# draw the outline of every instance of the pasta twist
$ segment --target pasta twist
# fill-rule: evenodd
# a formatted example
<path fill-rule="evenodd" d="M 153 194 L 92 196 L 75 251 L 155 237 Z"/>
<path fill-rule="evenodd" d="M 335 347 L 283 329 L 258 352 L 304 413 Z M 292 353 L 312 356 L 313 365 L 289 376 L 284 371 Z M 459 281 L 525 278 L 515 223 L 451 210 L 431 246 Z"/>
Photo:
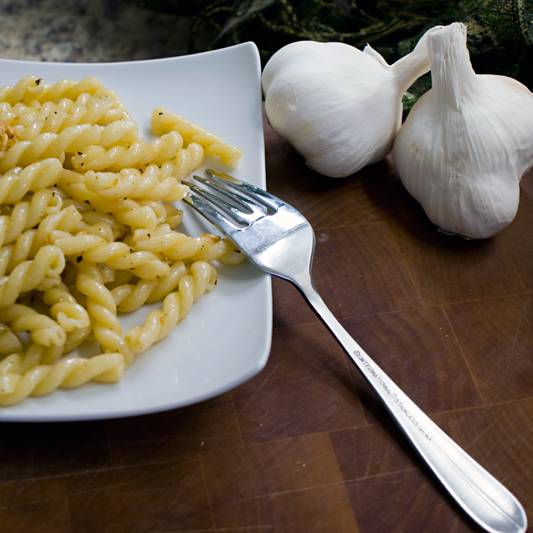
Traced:
<path fill-rule="evenodd" d="M 73 206 L 67 206 L 57 212 L 50 214 L 42 220 L 37 229 L 38 235 L 38 239 L 35 245 L 40 246 L 47 241 L 47 238 L 50 238 L 55 230 L 72 231 L 79 227 L 81 228 L 82 217 L 79 211 Z"/>
<path fill-rule="evenodd" d="M 229 144 L 224 142 L 218 137 L 212 134 L 208 133 L 202 128 L 186 120 L 180 116 L 166 111 L 162 108 L 156 108 L 152 114 L 151 125 L 153 132 L 157 135 L 162 135 L 167 134 L 172 131 L 177 131 L 182 137 L 185 144 L 194 143 L 200 144 L 205 150 L 207 156 L 219 158 L 224 165 L 235 166 L 241 157 L 241 151 L 237 148 Z"/>
<path fill-rule="evenodd" d="M 0 405 L 5 406 L 16 404 L 29 396 L 41 396 L 50 393 L 59 388 L 75 388 L 91 381 L 109 383 L 118 381 L 122 376 L 124 369 L 124 357 L 119 353 L 104 353 L 90 358 L 72 357 L 63 358 L 51 364 L 34 366 L 24 373 L 6 373 L 2 375 L 4 383 L 9 379 L 9 388 L 3 387 L 3 392 L 0 388 Z"/>
<path fill-rule="evenodd" d="M 0 324 L 0 354 L 8 354 L 22 350 L 22 344 L 20 340 L 12 330 L 5 324 Z"/>
<path fill-rule="evenodd" d="M 24 348 L 0 360 L 0 376 L 10 374 L 21 374 L 38 365 L 47 362 L 55 360 L 63 353 L 62 347 L 54 345 L 47 347 L 32 343 L 24 352 Z"/>
<path fill-rule="evenodd" d="M 78 347 L 88 336 L 91 330 L 89 327 L 75 330 L 67 334 L 66 343 L 62 346 L 52 345 L 47 347 L 37 344 L 31 344 L 25 352 L 21 343 L 19 349 L 11 351 L 9 355 L 0 361 L 0 376 L 7 374 L 22 374 L 34 367 L 43 364 L 50 364 L 55 362 L 64 354 L 68 353 Z"/>
<path fill-rule="evenodd" d="M 80 95 L 75 101 L 64 99 L 57 103 L 51 102 L 46 102 L 38 108 L 19 104 L 12 108 L 4 111 L 0 110 L 0 119 L 12 124 L 18 140 L 26 140 L 44 132 L 58 133 L 69 127 L 81 124 L 94 124 L 104 126 L 119 120 L 130 120 L 127 112 L 112 99 L 97 97 L 86 93 Z"/>
<path fill-rule="evenodd" d="M 11 122 L 16 116 L 14 109 L 9 103 L 0 101 L 0 122 L 6 123 L 6 124 Z"/>
<path fill-rule="evenodd" d="M 125 356 L 129 355 L 130 350 L 125 341 L 122 332 L 122 328 L 118 319 L 116 305 L 110 292 L 105 286 L 102 281 L 100 272 L 95 265 L 87 264 L 80 267 L 76 281 L 76 287 L 79 292 L 86 296 L 86 302 L 87 310 L 91 319 L 94 334 L 95 338 L 104 352 L 116 352 L 124 354 Z"/>
<path fill-rule="evenodd" d="M 65 153 L 71 153 L 80 151 L 91 145 L 98 144 L 107 148 L 116 145 L 130 145 L 137 137 L 137 127 L 133 121 L 117 121 L 105 126 L 86 124 L 71 126 L 58 133 L 41 133 L 28 140 L 17 142 L 5 151 L 0 161 L 0 172 L 5 172 L 9 169 L 19 165 L 28 165 L 45 158 L 58 157 Z"/>
<path fill-rule="evenodd" d="M 12 271 L 19 263 L 33 258 L 38 251 L 43 245 L 53 243 L 56 238 L 63 237 L 65 232 L 71 232 L 80 224 L 81 216 L 74 206 L 69 206 L 56 213 L 52 213 L 42 220 L 37 229 L 28 230 L 22 233 L 17 239 L 15 243 L 0 248 L 0 276 Z"/>
<path fill-rule="evenodd" d="M 163 177 L 161 171 L 157 165 L 149 165 L 143 173 L 133 168 L 116 173 L 110 172 L 99 172 L 89 171 L 84 176 L 84 183 L 88 189 L 107 199 L 116 199 L 126 197 L 130 199 L 141 199 L 155 201 L 165 201 L 170 202 L 182 199 L 188 190 L 187 186 L 181 184 L 172 177 Z"/>
<path fill-rule="evenodd" d="M 136 275 L 144 279 L 155 279 L 168 274 L 170 267 L 156 255 L 150 252 L 134 251 L 124 243 L 118 242 L 109 242 L 94 234 L 80 234 L 73 236 L 65 236 L 54 241 L 54 245 L 58 247 L 67 256 L 76 256 L 90 263 L 103 263 L 117 270 L 130 270 Z"/>
<path fill-rule="evenodd" d="M 104 91 L 93 94 L 87 92 L 81 93 L 75 98 L 71 98 L 65 97 L 55 101 L 50 101 L 40 102 L 34 101 L 29 105 L 33 108 L 38 110 L 45 109 L 76 115 L 76 109 L 81 107 L 86 108 L 92 107 L 93 103 L 105 104 L 104 108 L 109 109 L 114 109 L 120 112 L 121 119 L 130 117 L 125 107 L 120 101 L 116 95 L 111 91 L 104 89 Z M 98 106 L 98 111 L 94 116 L 95 120 L 102 116 L 100 112 L 100 106 Z"/>
<path fill-rule="evenodd" d="M 204 160 L 204 148 L 199 144 L 194 142 L 189 144 L 185 147 L 180 149 L 174 159 L 163 163 L 159 167 L 159 174 L 161 178 L 166 177 L 172 177 L 179 181 L 196 169 L 200 168 Z"/>
<path fill-rule="evenodd" d="M 139 280 L 136 284 L 127 283 L 121 284 L 111 289 L 111 293 L 117 306 L 118 312 L 131 312 L 138 309 L 147 303 L 153 303 L 162 299 L 173 291 L 178 287 L 179 281 L 188 271 L 184 263 L 180 261 L 173 264 L 170 268 L 169 273 L 157 280 Z"/>
<path fill-rule="evenodd" d="M 124 236 L 126 232 L 126 228 L 124 224 L 120 223 L 115 217 L 109 214 L 96 211 L 90 204 L 69 198 L 66 198 L 63 202 L 63 206 L 74 206 L 81 215 L 82 217 L 82 223 L 89 226 L 102 225 L 104 224 L 111 228 L 114 240 Z"/>
<path fill-rule="evenodd" d="M 37 230 L 28 230 L 21 235 L 14 244 L 7 245 L 0 248 L 0 276 L 4 276 L 6 273 L 10 273 L 18 264 L 33 257 L 32 252 L 34 248 L 33 244 L 36 239 Z"/>
<path fill-rule="evenodd" d="M 43 292 L 43 300 L 50 308 L 50 313 L 60 326 L 67 332 L 85 329 L 90 326 L 90 320 L 87 311 L 80 305 L 69 291 L 67 287 L 63 282 Z"/>
<path fill-rule="evenodd" d="M 75 329 L 72 331 L 67 333 L 67 338 L 64 346 L 61 355 L 66 354 L 72 351 L 77 348 L 88 338 L 91 333 L 91 327 L 90 325 L 84 328 Z M 58 358 L 49 357 L 43 360 L 45 363 L 54 362 Z"/>
<path fill-rule="evenodd" d="M 88 77 L 79 81 L 67 80 L 62 80 L 52 84 L 46 85 L 42 85 L 42 90 L 32 99 L 39 102 L 50 101 L 57 101 L 63 98 L 67 98 L 71 100 L 75 100 L 80 95 L 84 93 L 95 95 L 106 95 L 110 98 L 117 99 L 114 94 L 103 86 L 101 82 L 96 77 Z"/>
<path fill-rule="evenodd" d="M 234 263 L 242 261 L 243 255 L 237 252 L 235 247 L 229 239 L 223 239 L 215 235 L 205 233 L 198 237 L 192 237 L 172 230 L 167 224 L 162 224 L 155 231 L 136 230 L 128 242 L 135 250 L 148 251 L 162 255 L 171 261 L 186 260 L 203 260 L 208 261 L 219 260 Z"/>
<path fill-rule="evenodd" d="M 99 80 L 93 77 L 86 78 L 80 81 L 62 80 L 50 85 L 46 85 L 42 84 L 42 79 L 35 76 L 29 76 L 22 79 L 14 86 L 10 87 L 6 87 L 0 91 L 0 101 L 6 102 L 13 105 L 19 102 L 28 103 L 34 101 L 38 102 L 51 101 L 57 101 L 63 98 L 74 100 L 83 93 L 107 95 L 114 96 L 111 92 L 105 89 Z"/>
<path fill-rule="evenodd" d="M 15 129 L 7 122 L 2 121 L 0 124 L 0 152 L 4 152 L 15 143 L 17 138 Z"/>
<path fill-rule="evenodd" d="M 15 240 L 22 232 L 38 224 L 48 215 L 61 209 L 62 204 L 62 200 L 59 194 L 51 190 L 43 190 L 33 194 L 31 200 L 17 203 L 9 215 L 0 215 L 0 247 Z"/>
<path fill-rule="evenodd" d="M 7 306 L 14 303 L 22 292 L 26 292 L 35 289 L 46 277 L 59 277 L 65 266 L 65 259 L 62 251 L 54 246 L 49 245 L 41 247 L 33 260 L 25 261 L 16 266 L 8 276 L 3 276 L 0 280 L 0 300 L 3 306 Z"/>
<path fill-rule="evenodd" d="M 146 350 L 152 345 L 167 336 L 171 331 L 188 313 L 192 305 L 203 294 L 214 287 L 216 279 L 216 270 L 207 262 L 196 262 L 191 265 L 189 275 L 182 276 L 179 281 L 178 290 L 166 296 L 163 302 L 162 309 L 153 311 L 148 316 L 143 325 L 132 328 L 126 335 L 126 341 L 131 351 L 131 355 L 126 356 L 126 363 L 131 364 L 133 355 Z"/>
<path fill-rule="evenodd" d="M 19 102 L 30 102 L 38 93 L 42 91 L 41 83 L 41 79 L 36 76 L 29 76 L 21 79 L 13 86 L 4 87 L 0 92 L 0 101 L 13 105 Z"/>
<path fill-rule="evenodd" d="M 182 148 L 178 153 L 173 163 L 173 177 L 180 181 L 193 171 L 199 169 L 203 163 L 205 151 L 201 144 L 192 141 L 186 148 Z"/>
<path fill-rule="evenodd" d="M 29 192 L 34 192 L 48 188 L 56 184 L 62 171 L 62 165 L 60 160 L 56 158 L 49 158 L 30 165 L 24 168 L 16 168 L 9 171 L 0 178 L 0 203 L 5 204 L 14 204 L 20 201 Z"/>
<path fill-rule="evenodd" d="M 173 131 L 160 137 L 152 142 L 147 142 L 140 140 L 127 147 L 118 146 L 108 149 L 104 146 L 90 146 L 84 153 L 73 156 L 71 162 L 74 169 L 78 171 L 94 170 L 99 171 L 105 170 L 116 171 L 126 168 L 138 168 L 152 163 L 161 164 L 176 157 L 183 144 L 180 134 Z"/>
<path fill-rule="evenodd" d="M 165 218 L 159 221 L 159 224 L 167 224 L 171 229 L 175 229 L 177 227 L 181 225 L 183 214 L 183 212 L 175 207 L 173 204 L 164 204 L 164 208 L 166 212 Z"/>
<path fill-rule="evenodd" d="M 135 228 L 154 229 L 159 223 L 164 222 L 167 218 L 169 210 L 158 202 L 145 201 L 139 202 L 129 199 L 122 199 L 120 200 L 103 198 L 93 191 L 90 191 L 85 185 L 83 175 L 72 171 L 64 170 L 60 177 L 60 184 L 63 189 L 74 198 L 80 201 L 86 201 L 96 210 L 106 213 L 112 213 L 120 223 Z"/>
<path fill-rule="evenodd" d="M 53 319 L 43 314 L 39 313 L 30 307 L 19 304 L 13 304 L 0 309 L 0 321 L 8 324 L 14 332 L 29 332 L 31 338 L 34 343 L 44 346 L 49 346 L 54 345 L 59 346 L 63 346 L 66 340 L 65 330 Z"/>

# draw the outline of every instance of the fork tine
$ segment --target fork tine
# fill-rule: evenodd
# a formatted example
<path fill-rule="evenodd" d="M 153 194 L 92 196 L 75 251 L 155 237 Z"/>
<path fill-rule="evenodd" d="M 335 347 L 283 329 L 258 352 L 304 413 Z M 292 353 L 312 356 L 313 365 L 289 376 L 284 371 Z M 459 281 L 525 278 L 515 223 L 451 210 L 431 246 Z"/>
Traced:
<path fill-rule="evenodd" d="M 230 235 L 240 228 L 237 225 L 227 218 L 210 202 L 201 197 L 196 191 L 190 190 L 183 200 L 187 204 L 194 209 L 216 227 L 220 229 L 224 233 Z"/>
<path fill-rule="evenodd" d="M 199 175 L 193 175 L 192 178 L 203 185 L 209 190 L 215 189 L 217 192 L 217 196 L 224 198 L 228 203 L 248 214 L 252 214 L 255 208 L 251 206 L 248 199 L 230 189 L 211 178 L 207 178 Z"/>
<path fill-rule="evenodd" d="M 250 225 L 250 220 L 245 217 L 251 211 L 248 209 L 248 213 L 241 212 L 224 198 L 220 196 L 216 190 L 207 190 L 199 187 L 192 183 L 189 186 L 190 190 L 205 201 L 209 202 L 212 206 L 222 214 L 233 224 L 237 227 L 242 227 Z"/>
<path fill-rule="evenodd" d="M 272 212 L 287 204 L 272 194 L 264 190 L 254 186 L 246 182 L 241 181 L 231 175 L 212 169 L 206 169 L 206 174 L 214 181 L 222 186 L 229 188 L 245 197 L 251 199 L 267 208 Z"/>

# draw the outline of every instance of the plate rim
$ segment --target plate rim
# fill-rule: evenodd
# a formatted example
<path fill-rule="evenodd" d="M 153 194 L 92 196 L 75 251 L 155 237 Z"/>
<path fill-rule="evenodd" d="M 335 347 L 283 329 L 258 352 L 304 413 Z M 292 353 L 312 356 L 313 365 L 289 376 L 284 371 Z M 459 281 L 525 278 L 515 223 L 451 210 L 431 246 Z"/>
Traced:
<path fill-rule="evenodd" d="M 230 50 L 240 48 L 251 48 L 254 52 L 256 62 L 259 67 L 259 74 L 261 74 L 260 67 L 260 59 L 259 50 L 254 41 L 246 41 L 245 42 L 211 50 L 180 55 L 158 58 L 130 60 L 108 61 L 101 62 L 97 61 L 93 62 L 53 61 L 44 61 L 6 58 L 0 57 L 1 62 L 21 64 L 19 63 L 30 64 L 42 64 L 64 66 L 87 66 L 91 67 L 98 66 L 111 66 L 150 63 L 161 63 L 178 59 L 182 60 L 187 58 L 224 53 Z"/>
<path fill-rule="evenodd" d="M 29 413 L 9 413 L 9 406 L 0 408 L 0 423 L 22 423 L 79 422 L 128 418 L 172 411 L 203 402 L 222 395 L 251 379 L 264 369 L 268 361 L 272 344 L 273 310 L 272 279 L 268 274 L 258 277 L 258 282 L 266 284 L 266 310 L 265 341 L 255 365 L 244 374 L 224 385 L 191 397 L 186 400 L 161 406 L 143 407 L 128 410 L 87 412 L 78 414 L 66 413 L 68 414 L 33 415 Z M 207 51 L 170 57 L 124 61 L 94 62 L 65 62 L 43 61 L 11 59 L 0 57 L 0 63 L 8 64 L 41 65 L 64 67 L 82 67 L 91 68 L 103 66 L 111 67 L 169 62 L 202 56 L 223 54 L 236 49 L 250 49 L 253 55 L 254 65 L 259 81 L 261 77 L 261 64 L 259 52 L 256 44 L 251 40 L 238 44 Z M 266 189 L 266 171 L 264 129 L 260 129 L 260 171 L 258 177 L 259 185 Z M 263 126 L 264 120 L 260 109 L 260 121 Z"/>

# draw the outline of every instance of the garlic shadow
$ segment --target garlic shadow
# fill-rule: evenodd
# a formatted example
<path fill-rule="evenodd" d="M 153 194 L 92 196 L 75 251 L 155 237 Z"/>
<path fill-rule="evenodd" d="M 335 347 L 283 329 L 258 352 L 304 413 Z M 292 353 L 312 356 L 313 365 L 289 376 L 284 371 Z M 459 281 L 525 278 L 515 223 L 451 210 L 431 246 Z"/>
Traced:
<path fill-rule="evenodd" d="M 391 226 L 393 232 L 400 247 L 410 240 L 416 245 L 444 249 L 450 252 L 464 253 L 469 251 L 489 249 L 493 246 L 495 239 L 466 239 L 460 236 L 446 233 L 430 221 L 421 205 L 412 197 L 404 187 L 394 169 L 392 161 L 388 159 L 379 166 L 374 164 L 372 175 L 363 178 L 364 191 L 373 206 Z"/>

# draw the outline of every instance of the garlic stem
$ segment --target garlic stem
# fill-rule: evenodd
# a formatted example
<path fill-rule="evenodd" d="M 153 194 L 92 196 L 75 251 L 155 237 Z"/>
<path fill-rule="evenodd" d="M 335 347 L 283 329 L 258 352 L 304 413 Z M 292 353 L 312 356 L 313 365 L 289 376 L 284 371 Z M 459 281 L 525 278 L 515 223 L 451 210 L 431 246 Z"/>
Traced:
<path fill-rule="evenodd" d="M 427 46 L 431 65 L 432 87 L 436 97 L 435 101 L 459 111 L 464 101 L 473 92 L 475 84 L 475 73 L 472 67 L 466 43 L 466 27 L 458 22 L 441 29 L 436 29 L 428 35 Z"/>
<path fill-rule="evenodd" d="M 396 61 L 391 67 L 400 90 L 402 96 L 412 84 L 421 76 L 430 70 L 430 62 L 428 54 L 427 43 L 428 31 L 419 41 L 413 51 Z"/>

